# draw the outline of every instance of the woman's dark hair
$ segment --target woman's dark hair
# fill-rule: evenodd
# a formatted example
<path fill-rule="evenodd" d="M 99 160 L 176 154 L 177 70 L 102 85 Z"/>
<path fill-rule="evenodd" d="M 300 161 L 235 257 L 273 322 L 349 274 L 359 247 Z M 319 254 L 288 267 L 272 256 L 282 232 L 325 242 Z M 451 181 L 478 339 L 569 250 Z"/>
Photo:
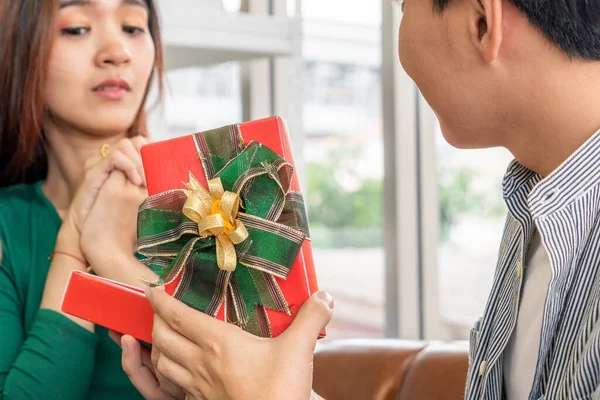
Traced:
<path fill-rule="evenodd" d="M 507 0 L 527 16 L 530 23 L 541 31 L 544 36 L 561 49 L 570 57 L 593 61 L 600 60 L 600 0 Z M 434 10 L 441 13 L 451 4 L 453 0 L 433 0 Z"/>
<path fill-rule="evenodd" d="M 42 130 L 42 121 L 44 117 L 44 90 L 48 63 L 59 5 L 58 0 L 9 0 L 0 2 L 0 187 L 21 183 L 31 183 L 45 178 L 47 173 L 47 161 Z M 153 73 L 161 77 L 164 71 L 164 60 L 160 36 L 158 12 L 154 0 L 145 0 L 149 13 L 149 29 L 156 50 L 155 69 Z M 146 132 L 146 114 L 144 110 L 145 100 L 129 131 L 130 135 Z M 162 82 L 159 78 L 159 88 L 162 92 Z"/>

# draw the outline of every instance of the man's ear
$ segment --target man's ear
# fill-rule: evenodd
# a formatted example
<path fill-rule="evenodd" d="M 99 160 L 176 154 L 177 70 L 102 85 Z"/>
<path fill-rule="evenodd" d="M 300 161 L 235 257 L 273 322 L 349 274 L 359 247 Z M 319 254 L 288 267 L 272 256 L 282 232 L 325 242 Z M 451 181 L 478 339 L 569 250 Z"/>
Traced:
<path fill-rule="evenodd" d="M 502 44 L 503 36 L 503 7 L 502 2 L 506 0 L 471 0 L 473 9 L 472 17 L 470 20 L 470 31 L 471 37 L 482 58 L 485 62 L 490 63 L 497 59 Z"/>

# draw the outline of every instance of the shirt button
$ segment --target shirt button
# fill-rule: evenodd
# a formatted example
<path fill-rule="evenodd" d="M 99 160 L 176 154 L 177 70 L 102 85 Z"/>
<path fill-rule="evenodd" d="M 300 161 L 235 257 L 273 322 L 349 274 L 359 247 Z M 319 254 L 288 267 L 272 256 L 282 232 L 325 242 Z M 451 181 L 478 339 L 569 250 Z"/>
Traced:
<path fill-rule="evenodd" d="M 518 261 L 517 264 L 517 274 L 518 278 L 521 278 L 523 273 L 523 265 L 521 261 Z"/>
<path fill-rule="evenodd" d="M 485 360 L 481 362 L 479 371 L 479 375 L 482 376 L 485 374 L 487 366 L 487 361 Z"/>

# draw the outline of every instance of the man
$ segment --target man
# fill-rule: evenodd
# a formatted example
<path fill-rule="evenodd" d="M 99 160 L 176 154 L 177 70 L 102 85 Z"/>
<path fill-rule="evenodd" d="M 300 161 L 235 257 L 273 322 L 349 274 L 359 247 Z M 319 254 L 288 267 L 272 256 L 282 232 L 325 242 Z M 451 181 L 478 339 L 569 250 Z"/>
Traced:
<path fill-rule="evenodd" d="M 400 31 L 400 58 L 405 69 L 417 84 L 439 118 L 444 137 L 457 148 L 504 146 L 517 158 L 509 168 L 503 184 L 503 192 L 509 212 L 493 286 L 483 317 L 471 333 L 471 361 L 466 392 L 467 399 L 586 399 L 596 394 L 600 383 L 600 250 L 600 201 L 600 61 L 600 0 L 406 0 L 404 18 Z"/>
<path fill-rule="evenodd" d="M 470 362 L 466 399 L 586 399 L 600 396 L 600 132 L 600 0 L 406 0 L 403 4 L 404 15 L 400 29 L 399 54 L 404 69 L 412 77 L 438 117 L 446 140 L 458 148 L 506 147 L 517 158 L 509 167 L 502 188 L 509 212 L 493 287 L 483 317 L 472 330 Z M 311 345 L 305 343 L 331 316 L 331 308 L 313 299 L 306 304 L 313 312 L 304 314 L 287 336 L 260 345 L 252 337 L 236 337 L 237 354 L 277 351 L 278 355 L 265 360 L 268 365 L 296 372 L 273 374 L 260 382 L 272 393 L 289 384 L 284 397 L 263 397 L 256 391 L 243 398 L 268 398 L 307 399 L 308 381 L 295 385 L 294 376 L 305 376 Z M 212 399 L 241 398 L 210 389 L 235 366 L 237 374 L 244 364 L 253 364 L 243 356 L 226 362 L 219 351 L 220 364 L 200 355 L 197 361 L 181 360 L 197 367 L 212 383 L 185 390 Z M 192 313 L 162 294 L 154 292 L 150 297 L 160 315 L 157 336 L 193 330 L 168 321 L 192 321 Z M 215 337 L 225 324 L 199 317 L 196 327 Z M 227 382 L 233 392 L 237 387 L 250 387 L 265 369 L 250 373 L 248 367 L 242 371 L 248 375 L 238 383 Z M 216 347 L 196 338 L 196 346 L 203 349 Z M 126 362 L 126 369 L 135 377 L 137 369 Z M 169 379 L 177 384 L 177 374 L 170 372 Z M 176 338 L 163 340 L 175 347 Z M 164 343 L 155 353 L 170 347 Z"/>

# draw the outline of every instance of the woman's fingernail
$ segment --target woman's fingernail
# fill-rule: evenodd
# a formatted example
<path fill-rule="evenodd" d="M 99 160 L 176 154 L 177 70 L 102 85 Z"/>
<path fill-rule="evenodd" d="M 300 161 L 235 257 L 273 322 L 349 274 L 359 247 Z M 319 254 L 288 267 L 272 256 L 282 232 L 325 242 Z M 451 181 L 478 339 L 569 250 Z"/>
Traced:
<path fill-rule="evenodd" d="M 328 293 L 324 291 L 319 291 L 317 294 L 317 298 L 324 302 L 330 309 L 333 309 L 334 303 L 332 296 Z"/>

